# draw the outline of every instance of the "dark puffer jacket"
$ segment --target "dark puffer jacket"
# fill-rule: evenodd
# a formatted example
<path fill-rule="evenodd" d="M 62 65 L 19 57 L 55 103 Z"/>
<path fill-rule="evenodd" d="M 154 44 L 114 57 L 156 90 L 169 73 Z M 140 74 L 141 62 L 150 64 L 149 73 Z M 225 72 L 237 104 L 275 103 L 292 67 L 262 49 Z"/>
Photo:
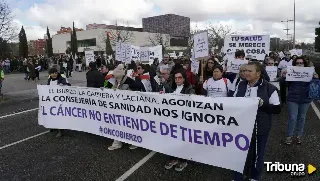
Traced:
<path fill-rule="evenodd" d="M 258 135 L 268 135 L 272 125 L 272 114 L 279 114 L 281 110 L 281 109 L 280 105 L 272 105 L 269 103 L 269 99 L 274 91 L 277 91 L 277 88 L 273 85 L 266 81 L 259 81 L 262 83 L 258 85 L 257 96 L 263 100 L 263 104 L 262 106 L 258 108 L 257 117 L 256 115 L 257 129 Z M 241 81 L 238 86 L 238 88 L 235 97 L 244 97 L 247 89 L 247 86 L 248 82 L 246 81 Z"/>
<path fill-rule="evenodd" d="M 309 96 L 309 87 L 310 83 L 308 82 L 287 82 L 288 88 L 288 90 L 287 101 L 291 102 L 300 103 L 309 103 L 313 100 L 308 98 Z"/>

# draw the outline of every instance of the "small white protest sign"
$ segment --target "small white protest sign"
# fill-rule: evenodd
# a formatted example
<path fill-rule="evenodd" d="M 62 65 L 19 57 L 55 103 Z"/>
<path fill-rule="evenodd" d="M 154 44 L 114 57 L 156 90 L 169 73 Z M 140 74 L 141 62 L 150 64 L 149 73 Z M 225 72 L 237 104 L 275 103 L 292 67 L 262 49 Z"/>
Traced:
<path fill-rule="evenodd" d="M 135 62 L 140 61 L 140 47 L 139 46 L 135 46 L 131 45 L 131 59 L 135 61 Z"/>
<path fill-rule="evenodd" d="M 209 32 L 205 31 L 194 35 L 194 47 L 195 59 L 202 58 L 209 56 L 208 39 L 208 33 Z"/>
<path fill-rule="evenodd" d="M 191 70 L 194 74 L 198 74 L 199 68 L 200 66 L 200 62 L 197 60 L 192 60 L 191 63 Z"/>
<path fill-rule="evenodd" d="M 140 47 L 140 61 L 143 63 L 149 63 L 149 47 Z"/>
<path fill-rule="evenodd" d="M 238 73 L 240 72 L 240 66 L 246 64 L 248 64 L 248 60 L 243 60 L 236 59 L 232 60 L 231 61 L 229 60 L 227 64 L 227 72 Z"/>
<path fill-rule="evenodd" d="M 162 60 L 162 45 L 158 45 L 160 46 L 149 47 L 149 64 L 152 64 L 155 58 L 158 58 L 158 60 Z"/>
<path fill-rule="evenodd" d="M 286 81 L 293 81 L 310 82 L 312 80 L 314 72 L 315 72 L 315 68 L 313 67 L 304 67 L 292 66 L 288 66 L 286 70 L 287 70 L 286 77 Z"/>
<path fill-rule="evenodd" d="M 269 77 L 271 82 L 276 81 L 278 69 L 277 66 L 266 66 L 266 71 Z"/>
<path fill-rule="evenodd" d="M 92 50 L 87 50 L 89 51 L 85 51 L 86 65 L 86 66 L 90 66 L 89 65 L 90 62 L 94 62 L 95 61 L 94 56 L 94 51 Z"/>

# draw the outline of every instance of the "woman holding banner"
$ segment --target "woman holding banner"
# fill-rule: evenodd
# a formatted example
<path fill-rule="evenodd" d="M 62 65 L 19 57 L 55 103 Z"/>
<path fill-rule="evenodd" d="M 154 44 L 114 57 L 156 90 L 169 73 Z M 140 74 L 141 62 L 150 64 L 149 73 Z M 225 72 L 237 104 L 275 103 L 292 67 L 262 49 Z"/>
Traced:
<path fill-rule="evenodd" d="M 49 69 L 49 77 L 47 83 L 47 85 L 59 85 L 64 86 L 68 85 L 68 83 L 65 77 L 64 77 L 59 73 L 59 69 L 54 66 L 53 67 Z M 63 130 L 59 129 L 51 129 L 50 132 L 56 131 L 58 132 L 56 136 L 57 138 L 63 136 Z"/>
<path fill-rule="evenodd" d="M 144 88 L 143 84 L 137 83 L 132 79 L 125 75 L 125 71 L 124 66 L 123 64 L 119 64 L 113 71 L 113 76 L 115 79 L 115 84 L 113 85 L 113 89 L 128 90 L 132 90 L 134 91 L 139 90 L 143 90 Z M 110 150 L 114 150 L 118 149 L 122 147 L 122 142 L 118 141 L 119 140 L 114 140 L 112 145 L 107 148 Z M 132 145 L 128 148 L 131 149 L 135 149 L 138 147 L 134 145 Z"/>
<path fill-rule="evenodd" d="M 265 80 L 262 73 L 263 67 L 260 63 L 256 62 L 251 62 L 246 65 L 246 70 L 245 74 L 246 80 L 239 83 L 234 94 L 234 97 L 258 97 L 260 98 L 258 111 L 257 112 L 255 127 L 253 133 L 250 146 L 247 157 L 247 160 L 245 165 L 243 174 L 235 172 L 234 177 L 234 181 L 240 181 L 244 180 L 243 175 L 249 176 L 252 181 L 260 179 L 260 176 L 264 166 L 264 154 L 265 148 L 268 138 L 269 133 L 271 128 L 272 114 L 278 114 L 281 112 L 281 108 L 277 89 L 275 86 Z"/>
<path fill-rule="evenodd" d="M 169 93 L 180 94 L 195 94 L 195 91 L 189 83 L 187 77 L 185 70 L 183 69 L 184 68 L 176 70 L 173 74 L 174 76 L 174 82 L 173 82 L 171 87 L 165 88 L 169 90 Z M 165 164 L 165 168 L 167 169 L 171 169 L 174 165 L 176 171 L 183 171 L 184 168 L 187 167 L 188 164 L 186 160 L 184 159 L 179 159 L 176 157 L 170 156 L 169 161 Z"/>
<path fill-rule="evenodd" d="M 287 100 L 288 108 L 289 120 L 288 118 L 287 136 L 285 142 L 285 144 L 289 145 L 292 144 L 294 133 L 295 127 L 297 130 L 296 143 L 301 145 L 301 139 L 303 132 L 305 121 L 306 114 L 310 105 L 313 100 L 309 97 L 310 86 L 310 82 L 294 81 L 289 81 L 291 82 L 287 82 L 288 90 Z M 302 57 L 297 57 L 299 58 L 294 59 L 292 63 L 293 66 L 302 67 L 309 67 L 309 65 L 307 61 Z M 313 79 L 318 79 L 318 75 L 316 73 L 313 75 Z M 283 71 L 283 76 L 287 75 L 286 74 L 286 70 L 284 73 Z M 296 124 L 297 122 L 297 126 L 296 128 Z"/>

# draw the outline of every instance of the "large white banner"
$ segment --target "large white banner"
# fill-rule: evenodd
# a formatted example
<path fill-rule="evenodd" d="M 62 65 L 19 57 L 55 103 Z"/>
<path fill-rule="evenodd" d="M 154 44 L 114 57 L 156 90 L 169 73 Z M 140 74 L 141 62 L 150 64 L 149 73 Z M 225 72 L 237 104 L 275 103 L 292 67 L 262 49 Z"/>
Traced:
<path fill-rule="evenodd" d="M 313 67 L 304 67 L 292 66 L 288 66 L 286 71 L 286 81 L 295 81 L 310 82 L 312 80 L 314 72 L 315 72 L 315 68 Z"/>
<path fill-rule="evenodd" d="M 62 86 L 56 86 L 38 85 L 39 101 L 39 124 L 47 128 L 68 129 L 86 132 L 114 139 L 165 154 L 237 171 L 243 172 L 244 167 L 255 121 L 259 102 L 257 98 L 215 98 L 193 95 L 181 95 L 152 93 L 105 89 Z"/>
<path fill-rule="evenodd" d="M 240 50 L 244 50 L 246 55 L 252 55 L 254 59 L 263 60 L 265 59 L 265 55 L 268 54 L 270 47 L 270 36 L 268 35 L 252 35 L 248 36 L 240 35 L 227 35 L 224 40 L 224 49 L 225 53 L 232 51 Z"/>

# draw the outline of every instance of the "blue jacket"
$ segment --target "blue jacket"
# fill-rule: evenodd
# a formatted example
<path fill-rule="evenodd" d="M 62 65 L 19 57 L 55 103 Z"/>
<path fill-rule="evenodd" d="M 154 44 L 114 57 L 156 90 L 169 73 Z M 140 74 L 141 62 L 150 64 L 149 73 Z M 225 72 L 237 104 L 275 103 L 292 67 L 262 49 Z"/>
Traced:
<path fill-rule="evenodd" d="M 287 82 L 288 88 L 287 101 L 291 102 L 300 103 L 308 103 L 312 102 L 312 99 L 309 99 L 309 88 L 310 82 Z"/>

